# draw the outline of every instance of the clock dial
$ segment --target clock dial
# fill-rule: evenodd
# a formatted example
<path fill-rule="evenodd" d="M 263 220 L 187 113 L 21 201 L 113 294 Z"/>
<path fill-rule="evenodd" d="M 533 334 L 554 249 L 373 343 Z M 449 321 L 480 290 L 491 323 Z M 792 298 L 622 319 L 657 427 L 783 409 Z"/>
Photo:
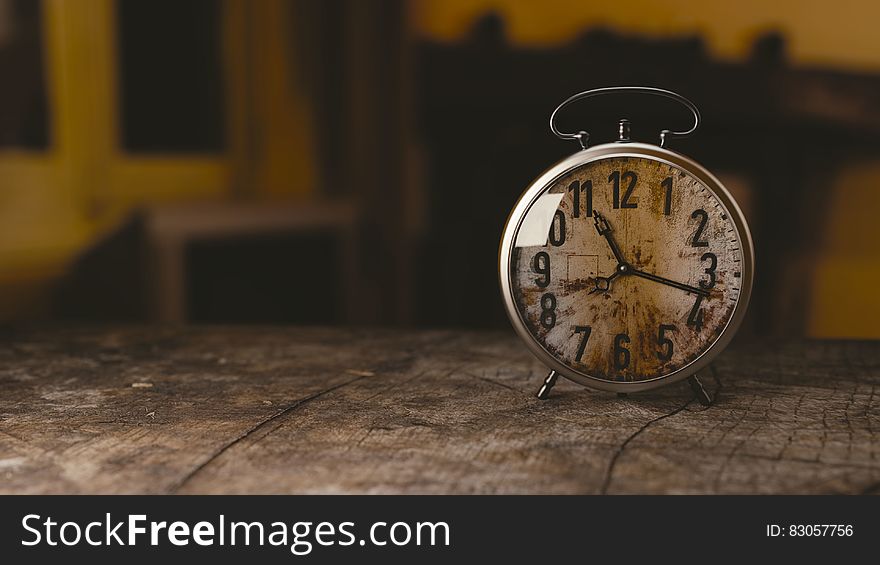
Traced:
<path fill-rule="evenodd" d="M 644 157 L 611 157 L 587 163 L 567 172 L 546 188 L 533 203 L 518 227 L 510 263 L 510 279 L 517 310 L 527 329 L 541 346 L 560 362 L 584 376 L 612 382 L 636 382 L 658 379 L 688 366 L 715 343 L 731 319 L 739 299 L 743 274 L 743 254 L 740 236 L 727 208 L 707 186 L 682 168 Z"/>

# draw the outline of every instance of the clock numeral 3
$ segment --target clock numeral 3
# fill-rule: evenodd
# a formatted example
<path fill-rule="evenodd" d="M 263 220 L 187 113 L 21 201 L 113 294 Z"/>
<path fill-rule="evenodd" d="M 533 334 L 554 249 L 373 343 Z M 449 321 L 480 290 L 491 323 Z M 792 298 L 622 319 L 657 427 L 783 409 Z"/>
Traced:
<path fill-rule="evenodd" d="M 591 334 L 591 326 L 575 326 L 575 334 L 580 334 L 581 337 L 576 354 L 575 361 L 577 362 L 581 362 L 584 353 L 589 339 Z"/>
<path fill-rule="evenodd" d="M 550 243 L 554 246 L 560 246 L 564 244 L 566 239 L 566 226 L 565 215 L 561 210 L 557 210 L 554 215 L 554 218 L 550 228 L 549 237 Z"/>
<path fill-rule="evenodd" d="M 701 280 L 699 283 L 700 288 L 709 289 L 714 288 L 716 281 L 717 256 L 712 253 L 704 253 L 701 257 L 701 262 L 708 260 L 710 261 L 710 266 L 703 271 L 710 276 L 708 281 Z"/>
<path fill-rule="evenodd" d="M 702 330 L 703 322 L 703 313 L 701 309 L 701 303 L 703 299 L 703 295 L 698 295 L 688 317 L 687 324 L 694 327 L 698 331 Z"/>
<path fill-rule="evenodd" d="M 692 212 L 691 217 L 693 219 L 700 219 L 691 241 L 691 247 L 708 247 L 709 245 L 708 241 L 703 240 L 703 233 L 706 227 L 708 220 L 708 215 L 704 209 L 697 209 Z"/>
<path fill-rule="evenodd" d="M 555 311 L 557 303 L 555 295 L 551 293 L 545 293 L 541 298 L 541 307 L 542 309 L 540 318 L 540 322 L 543 327 L 548 330 L 554 328 L 556 321 L 556 313 Z"/>
<path fill-rule="evenodd" d="M 535 281 L 539 288 L 546 288 L 550 282 L 550 259 L 548 253 L 542 251 L 536 254 L 533 259 L 533 269 L 535 273 L 543 276 L 543 278 L 536 278 Z"/>
<path fill-rule="evenodd" d="M 569 185 L 568 189 L 572 194 L 572 200 L 573 208 L 572 215 L 575 219 L 581 217 L 581 192 L 584 192 L 584 214 L 587 218 L 591 217 L 593 208 L 592 203 L 593 196 L 592 181 L 588 180 L 583 183 L 576 180 Z"/>
<path fill-rule="evenodd" d="M 615 171 L 608 177 L 608 181 L 613 183 L 613 209 L 630 209 L 637 208 L 637 201 L 629 202 L 637 182 L 638 178 L 635 172 L 630 171 L 626 171 L 622 173 L 619 171 Z M 628 182 L 628 186 L 623 194 L 621 199 L 621 184 Z"/>
<path fill-rule="evenodd" d="M 626 369 L 630 363 L 630 351 L 623 345 L 630 343 L 630 339 L 628 335 L 624 333 L 615 335 L 614 346 L 614 366 L 618 371 Z"/>

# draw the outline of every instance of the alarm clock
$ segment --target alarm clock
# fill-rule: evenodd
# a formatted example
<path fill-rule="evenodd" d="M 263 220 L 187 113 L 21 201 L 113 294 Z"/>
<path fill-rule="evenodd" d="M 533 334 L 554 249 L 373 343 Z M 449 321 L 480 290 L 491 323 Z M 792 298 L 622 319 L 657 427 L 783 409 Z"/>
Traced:
<path fill-rule="evenodd" d="M 499 275 L 505 307 L 514 328 L 533 354 L 550 369 L 537 395 L 544 400 L 560 375 L 587 387 L 624 394 L 651 389 L 688 378 L 702 403 L 711 401 L 696 376 L 726 347 L 739 327 L 747 309 L 754 275 L 754 248 L 747 222 L 737 203 L 717 177 L 695 161 L 666 147 L 670 139 L 691 135 L 700 124 L 700 114 L 695 104 L 675 92 L 651 87 L 609 87 L 580 92 L 561 103 L 550 116 L 550 129 L 557 137 L 578 141 L 581 150 L 550 167 L 528 186 L 515 205 L 504 228 L 499 255 Z M 629 121 L 619 120 L 617 141 L 590 147 L 588 132 L 561 133 L 556 124 L 558 112 L 573 102 L 610 93 L 635 93 L 661 96 L 682 103 L 693 115 L 693 126 L 687 131 L 661 130 L 658 145 L 631 141 Z"/>

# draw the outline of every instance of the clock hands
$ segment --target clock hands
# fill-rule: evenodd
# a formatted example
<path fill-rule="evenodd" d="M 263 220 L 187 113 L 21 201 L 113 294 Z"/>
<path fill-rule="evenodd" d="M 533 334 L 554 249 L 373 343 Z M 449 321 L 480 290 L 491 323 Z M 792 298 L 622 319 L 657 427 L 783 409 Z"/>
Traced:
<path fill-rule="evenodd" d="M 622 273 L 620 271 L 616 271 L 612 275 L 608 277 L 604 277 L 598 276 L 594 279 L 595 288 L 588 293 L 591 294 L 598 292 L 607 292 L 610 288 L 610 283 Z"/>
<path fill-rule="evenodd" d="M 610 289 L 610 285 L 612 281 L 621 275 L 630 274 L 669 286 L 705 297 L 710 297 L 710 290 L 695 287 L 646 272 L 634 269 L 627 264 L 621 264 L 613 274 L 608 277 L 597 276 L 594 280 L 595 287 L 590 291 L 590 295 L 597 292 L 606 292 Z"/>
<path fill-rule="evenodd" d="M 646 272 L 629 268 L 628 272 L 634 275 L 679 289 L 706 297 L 710 296 L 709 290 L 695 287 L 668 279 Z"/>
<path fill-rule="evenodd" d="M 613 280 L 622 275 L 631 274 L 637 276 L 675 288 L 706 297 L 710 295 L 709 290 L 695 287 L 633 268 L 624 258 L 612 234 L 613 230 L 610 224 L 599 212 L 594 210 L 593 213 L 595 226 L 599 235 L 605 238 L 618 264 L 613 274 L 607 277 L 596 276 L 594 280 L 595 287 L 589 293 L 606 292 L 610 289 L 610 285 Z"/>
<path fill-rule="evenodd" d="M 610 288 L 611 281 L 623 274 L 629 273 L 630 267 L 625 260 L 612 234 L 612 229 L 610 224 L 599 212 L 594 210 L 593 213 L 595 227 L 599 235 L 605 238 L 614 256 L 618 262 L 617 268 L 613 274 L 608 277 L 597 276 L 595 279 L 595 288 L 589 292 L 590 294 L 598 292 L 607 292 Z"/>
<path fill-rule="evenodd" d="M 613 230 L 608 222 L 599 212 L 594 210 L 593 213 L 595 226 L 598 233 L 606 239 L 619 265 L 625 265 L 627 264 L 615 240 L 611 234 Z"/>
<path fill-rule="evenodd" d="M 611 282 L 619 276 L 628 272 L 630 268 L 612 235 L 612 229 L 609 223 L 599 212 L 594 210 L 593 213 L 595 226 L 599 235 L 605 238 L 611 250 L 618 262 L 618 265 L 614 273 L 608 277 L 597 276 L 595 279 L 595 287 L 589 294 L 609 291 Z"/>

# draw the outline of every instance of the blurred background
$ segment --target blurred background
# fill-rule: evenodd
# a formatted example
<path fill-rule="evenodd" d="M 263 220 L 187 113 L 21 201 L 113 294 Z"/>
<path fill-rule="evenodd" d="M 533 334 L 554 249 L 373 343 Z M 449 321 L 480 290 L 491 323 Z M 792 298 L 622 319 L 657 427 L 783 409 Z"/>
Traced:
<path fill-rule="evenodd" d="M 706 122 L 693 138 L 671 144 L 720 175 L 744 207 L 756 241 L 758 276 L 746 333 L 880 339 L 880 33 L 880 4 L 873 2 L 644 0 L 621 3 L 572 0 L 0 0 L 0 322 L 40 321 L 349 324 L 431 327 L 507 328 L 497 285 L 496 251 L 504 221 L 520 192 L 545 168 L 578 148 L 549 134 L 546 119 L 558 102 L 581 89 L 624 84 L 654 85 L 679 91 L 700 105 Z M 687 127 L 688 114 L 668 102 L 626 96 L 571 110 L 562 125 L 591 131 L 594 142 L 612 140 L 618 118 L 630 118 L 636 140 L 656 142 L 659 129 Z"/>

